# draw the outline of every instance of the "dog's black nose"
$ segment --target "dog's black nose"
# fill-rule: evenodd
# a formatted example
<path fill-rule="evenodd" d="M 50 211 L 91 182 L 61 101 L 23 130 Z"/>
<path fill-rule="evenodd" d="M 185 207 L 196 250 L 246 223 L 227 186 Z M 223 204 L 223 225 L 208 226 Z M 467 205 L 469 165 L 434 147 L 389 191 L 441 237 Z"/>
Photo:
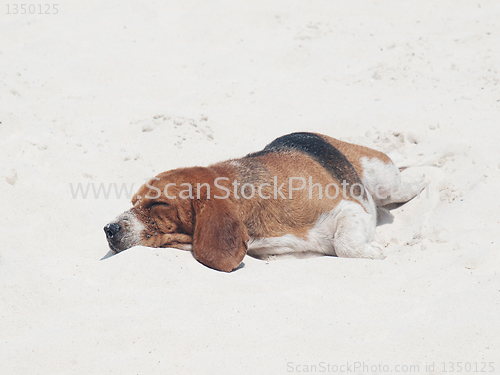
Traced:
<path fill-rule="evenodd" d="M 113 238 L 121 229 L 120 225 L 117 223 L 109 223 L 111 224 L 107 224 L 104 228 L 105 233 L 108 239 L 109 238 Z"/>

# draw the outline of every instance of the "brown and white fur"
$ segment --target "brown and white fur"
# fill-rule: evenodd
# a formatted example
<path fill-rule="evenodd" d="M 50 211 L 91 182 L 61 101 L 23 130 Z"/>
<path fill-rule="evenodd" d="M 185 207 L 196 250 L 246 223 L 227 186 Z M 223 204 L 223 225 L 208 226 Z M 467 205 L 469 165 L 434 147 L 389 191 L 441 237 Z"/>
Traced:
<path fill-rule="evenodd" d="M 264 150 L 241 158 L 222 162 L 206 167 L 181 168 L 162 173 L 141 187 L 132 200 L 133 207 L 119 216 L 104 228 L 111 249 L 105 258 L 136 245 L 155 247 L 169 247 L 192 251 L 196 259 L 207 266 L 222 271 L 230 272 L 240 264 L 246 254 L 260 258 L 276 255 L 313 253 L 343 257 L 383 259 L 382 251 L 371 244 L 375 231 L 378 206 L 407 201 L 421 191 L 405 193 L 401 181 L 399 170 L 387 155 L 369 148 L 348 143 L 324 135 L 309 133 L 294 133 L 279 138 L 267 146 Z M 326 196 L 325 189 L 328 185 L 331 192 L 340 191 L 336 196 Z M 308 188 L 298 189 L 302 178 L 307 182 Z M 251 196 L 251 185 L 255 194 Z"/>

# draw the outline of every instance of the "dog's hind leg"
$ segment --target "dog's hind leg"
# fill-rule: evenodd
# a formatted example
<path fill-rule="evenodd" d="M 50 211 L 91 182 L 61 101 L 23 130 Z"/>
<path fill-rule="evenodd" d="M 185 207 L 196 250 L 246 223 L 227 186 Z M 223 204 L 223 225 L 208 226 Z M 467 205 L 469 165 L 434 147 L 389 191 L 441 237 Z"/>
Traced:
<path fill-rule="evenodd" d="M 362 205 L 351 201 L 342 201 L 336 208 L 338 211 L 334 225 L 334 244 L 335 254 L 339 257 L 359 258 L 382 259 L 384 258 L 381 250 L 375 247 L 370 244 L 374 236 L 376 223 L 376 213 L 372 212 L 367 212 Z M 375 208 L 372 201 L 370 202 L 373 207 L 369 211 L 374 211 Z"/>
<path fill-rule="evenodd" d="M 403 203 L 410 200 L 419 194 L 427 186 L 421 178 L 414 178 L 409 182 L 403 182 L 399 168 L 395 166 L 392 162 L 385 162 L 379 159 L 373 158 L 362 158 L 362 162 L 363 170 L 361 178 L 364 185 L 368 191 L 372 196 L 374 201 L 377 206 L 384 206 L 393 203 Z"/>

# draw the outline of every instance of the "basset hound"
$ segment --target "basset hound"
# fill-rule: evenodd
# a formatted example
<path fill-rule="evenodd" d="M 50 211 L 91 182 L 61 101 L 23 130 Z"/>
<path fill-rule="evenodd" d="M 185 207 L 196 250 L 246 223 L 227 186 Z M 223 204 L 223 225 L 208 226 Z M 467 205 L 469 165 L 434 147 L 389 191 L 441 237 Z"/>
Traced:
<path fill-rule="evenodd" d="M 407 202 L 423 189 L 404 189 L 399 170 L 387 155 L 373 149 L 340 141 L 325 135 L 301 132 L 289 134 L 276 139 L 261 151 L 249 154 L 242 158 L 229 160 L 205 167 L 180 168 L 162 173 L 143 185 L 133 197 L 132 207 L 104 227 L 110 250 L 103 259 L 137 245 L 152 247 L 168 247 L 192 251 L 198 261 L 213 269 L 229 272 L 238 267 L 246 254 L 263 259 L 276 255 L 312 253 L 343 257 L 381 259 L 384 255 L 376 245 L 372 246 L 377 218 L 377 207 L 397 202 Z"/>

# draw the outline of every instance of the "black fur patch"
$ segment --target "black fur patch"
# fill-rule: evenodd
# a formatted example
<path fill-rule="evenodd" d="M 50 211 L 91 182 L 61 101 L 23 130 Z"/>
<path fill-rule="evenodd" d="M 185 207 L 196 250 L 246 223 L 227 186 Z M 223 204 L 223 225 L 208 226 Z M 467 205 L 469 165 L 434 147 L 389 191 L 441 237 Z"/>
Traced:
<path fill-rule="evenodd" d="M 286 135 L 278 138 L 269 144 L 261 151 L 247 155 L 245 158 L 261 156 L 269 153 L 290 150 L 298 151 L 308 155 L 318 162 L 324 168 L 336 179 L 341 183 L 344 181 L 349 185 L 359 184 L 362 186 L 360 178 L 352 165 L 344 155 L 337 149 L 318 135 L 305 132 L 299 132 Z M 360 187 L 355 186 L 353 192 L 355 196 L 364 196 L 364 189 L 362 193 Z"/>

